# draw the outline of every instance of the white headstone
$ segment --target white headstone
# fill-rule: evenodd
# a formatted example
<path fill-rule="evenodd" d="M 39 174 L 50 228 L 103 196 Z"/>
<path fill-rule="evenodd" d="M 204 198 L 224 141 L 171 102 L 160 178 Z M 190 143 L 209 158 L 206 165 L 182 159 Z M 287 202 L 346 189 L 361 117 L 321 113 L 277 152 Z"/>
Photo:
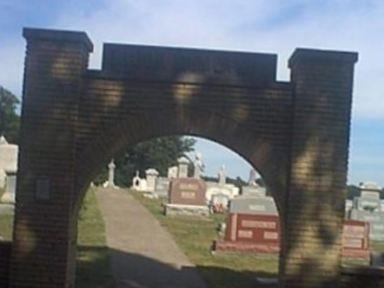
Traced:
<path fill-rule="evenodd" d="M 156 191 L 155 190 L 156 182 L 157 176 L 158 178 L 159 172 L 155 169 L 151 168 L 144 171 L 146 172 L 147 190 L 147 191 L 152 192 Z"/>
<path fill-rule="evenodd" d="M 187 178 L 188 176 L 188 167 L 189 161 L 186 157 L 182 157 L 178 159 L 178 178 Z"/>
<path fill-rule="evenodd" d="M 4 188 L 6 183 L 5 181 L 6 179 L 6 175 L 5 170 L 12 171 L 17 171 L 18 151 L 18 146 L 13 144 L 9 144 L 5 138 L 4 136 L 0 136 L 0 188 Z"/>
<path fill-rule="evenodd" d="M 168 179 L 172 179 L 177 178 L 178 174 L 178 168 L 177 166 L 173 166 L 168 168 L 168 173 L 167 175 Z"/>

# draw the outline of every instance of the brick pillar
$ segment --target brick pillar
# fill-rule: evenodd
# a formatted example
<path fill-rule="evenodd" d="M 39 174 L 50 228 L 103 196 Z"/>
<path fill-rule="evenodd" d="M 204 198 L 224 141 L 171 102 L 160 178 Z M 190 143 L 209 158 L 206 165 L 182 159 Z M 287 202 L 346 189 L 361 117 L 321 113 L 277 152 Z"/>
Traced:
<path fill-rule="evenodd" d="M 353 73 L 354 64 L 357 60 L 357 54 L 353 53 L 304 49 L 299 49 L 294 52 L 289 62 L 294 93 L 294 97 L 290 175 L 288 185 L 288 198 L 285 219 L 285 240 L 282 251 L 281 272 L 282 287 L 337 287 L 340 276 L 341 239 L 342 223 L 344 215 L 344 204 L 346 193 L 346 182 Z"/>
<path fill-rule="evenodd" d="M 23 34 L 27 41 L 22 109 L 22 118 L 17 189 L 17 199 L 15 219 L 14 238 L 11 261 L 10 287 L 61 287 L 73 287 L 76 243 L 76 221 L 72 207 L 75 195 L 75 133 L 78 108 L 78 101 L 82 76 L 88 64 L 88 55 L 92 48 L 92 44 L 85 33 L 32 29 L 25 29 Z"/>

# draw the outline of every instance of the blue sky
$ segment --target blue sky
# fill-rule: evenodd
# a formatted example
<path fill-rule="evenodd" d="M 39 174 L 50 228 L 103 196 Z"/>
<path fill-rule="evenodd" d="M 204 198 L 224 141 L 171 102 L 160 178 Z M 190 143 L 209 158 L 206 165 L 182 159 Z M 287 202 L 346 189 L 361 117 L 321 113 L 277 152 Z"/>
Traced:
<path fill-rule="evenodd" d="M 0 83 L 17 95 L 21 95 L 21 89 L 25 42 L 21 35 L 24 26 L 77 30 L 86 31 L 95 45 L 95 52 L 91 55 L 90 67 L 99 68 L 103 42 L 133 43 L 207 48 L 274 53 L 278 54 L 278 80 L 289 80 L 289 71 L 287 67 L 287 60 L 296 47 L 308 47 L 354 51 L 359 52 L 359 61 L 356 66 L 352 120 L 349 179 L 350 184 L 371 179 L 384 187 L 384 159 L 382 155 L 384 144 L 384 91 L 383 87 L 384 63 L 383 59 L 384 43 L 384 2 L 380 0 L 289 0 L 206 0 L 202 1 L 190 0 L 73 0 L 65 1 L 43 0 L 0 0 Z M 197 148 L 204 153 L 208 174 L 215 174 L 222 163 L 230 161 L 231 165 L 227 164 L 228 169 L 232 176 L 240 175 L 244 177 L 248 176 L 248 170 L 243 162 L 230 160 L 232 154 L 223 149 L 212 148 L 206 141 L 199 141 Z"/>

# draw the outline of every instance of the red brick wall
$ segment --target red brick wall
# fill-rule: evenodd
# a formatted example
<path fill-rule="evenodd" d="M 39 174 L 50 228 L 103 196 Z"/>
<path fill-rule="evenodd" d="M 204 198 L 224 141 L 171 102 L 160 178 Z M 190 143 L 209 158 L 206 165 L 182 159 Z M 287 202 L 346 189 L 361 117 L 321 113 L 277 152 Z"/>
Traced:
<path fill-rule="evenodd" d="M 313 50 L 298 50 L 291 59 L 292 83 L 275 82 L 276 56 L 268 54 L 221 52 L 114 45 L 108 45 L 101 71 L 87 71 L 88 55 L 93 46 L 85 33 L 32 29 L 26 29 L 24 35 L 27 40 L 17 194 L 15 233 L 11 263 L 11 287 L 73 287 L 77 211 L 80 206 L 85 189 L 94 176 L 116 152 L 150 138 L 178 134 L 190 134 L 205 137 L 227 146 L 245 158 L 261 173 L 277 203 L 282 219 L 282 231 L 281 278 L 285 287 L 329 287 L 338 282 L 340 274 L 339 266 L 342 222 L 344 210 L 345 184 L 348 153 L 349 125 L 353 70 L 356 54 Z"/>
<path fill-rule="evenodd" d="M 9 264 L 11 248 L 11 243 L 9 242 L 0 242 L 0 287 L 8 287 L 9 275 Z"/>

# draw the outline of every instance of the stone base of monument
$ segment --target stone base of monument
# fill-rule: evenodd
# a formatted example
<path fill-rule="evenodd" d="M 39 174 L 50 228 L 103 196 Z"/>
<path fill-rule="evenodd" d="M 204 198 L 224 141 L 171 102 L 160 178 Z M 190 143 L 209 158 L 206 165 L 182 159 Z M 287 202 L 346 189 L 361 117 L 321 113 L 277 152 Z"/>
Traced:
<path fill-rule="evenodd" d="M 165 204 L 164 209 L 164 214 L 167 216 L 183 215 L 190 216 L 208 216 L 209 214 L 209 208 L 206 206 L 191 205 L 173 204 Z"/>
<path fill-rule="evenodd" d="M 2 195 L 2 196 L 0 200 L 0 202 L 8 204 L 15 204 L 15 195 L 14 193 L 6 192 Z"/>
<path fill-rule="evenodd" d="M 278 244 L 272 243 L 254 243 L 246 242 L 232 241 L 218 240 L 213 242 L 213 251 L 216 252 L 245 252 L 250 253 L 271 254 L 278 254 L 280 250 L 280 248 Z"/>

